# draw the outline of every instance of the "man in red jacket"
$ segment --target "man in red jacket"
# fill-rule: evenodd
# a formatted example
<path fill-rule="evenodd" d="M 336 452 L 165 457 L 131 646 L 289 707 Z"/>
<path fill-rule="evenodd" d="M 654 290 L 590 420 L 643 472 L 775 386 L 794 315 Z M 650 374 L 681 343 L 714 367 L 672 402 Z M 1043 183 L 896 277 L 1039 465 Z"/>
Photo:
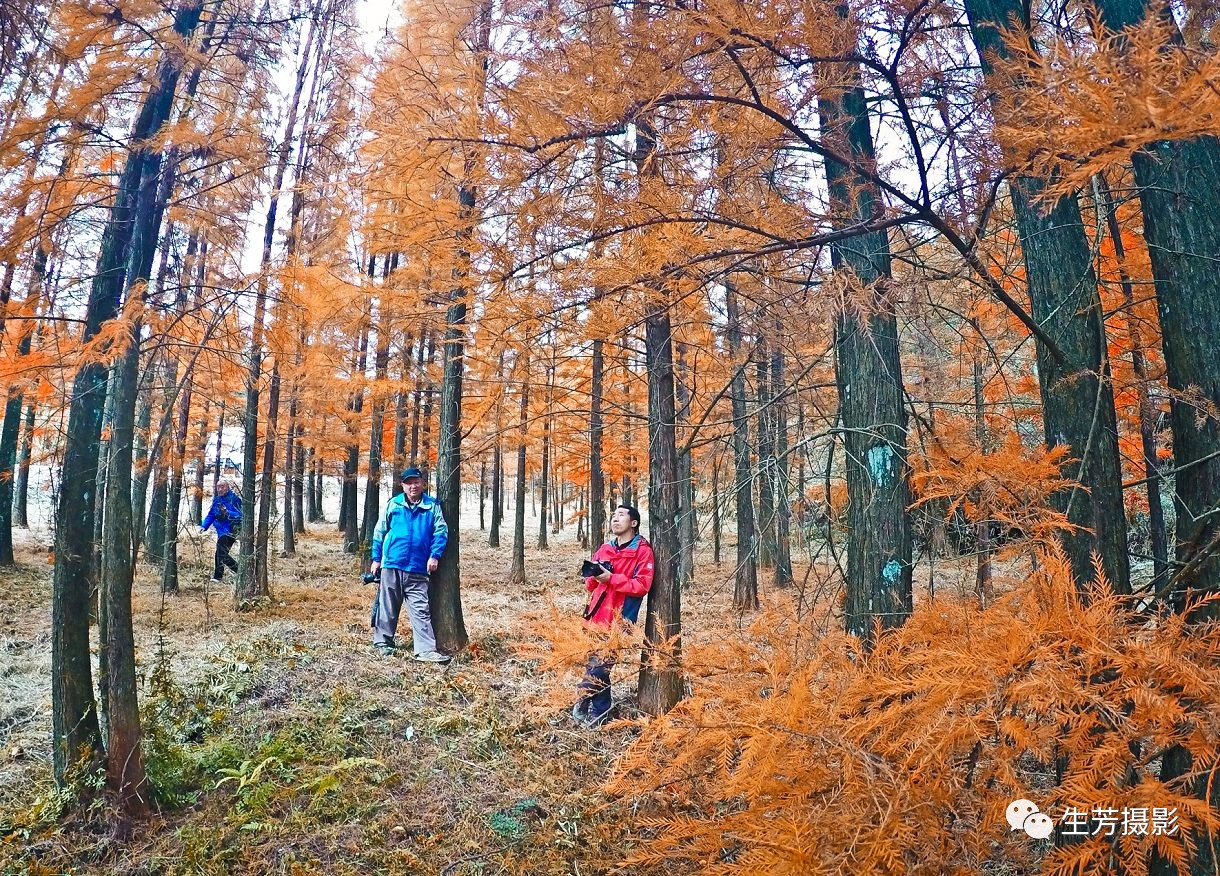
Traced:
<path fill-rule="evenodd" d="M 639 533 L 641 519 L 639 511 L 634 506 L 620 505 L 611 517 L 610 526 L 613 539 L 600 547 L 592 557 L 593 562 L 609 566 L 608 570 L 594 577 L 585 577 L 589 600 L 583 616 L 590 625 L 607 629 L 620 617 L 632 623 L 637 621 L 641 603 L 651 586 L 654 577 L 655 559 L 651 546 Z M 599 653 L 590 655 L 585 677 L 581 683 L 582 696 L 571 712 L 576 719 L 591 726 L 596 726 L 606 719 L 612 708 L 610 674 L 614 664 L 613 655 L 603 658 Z"/>

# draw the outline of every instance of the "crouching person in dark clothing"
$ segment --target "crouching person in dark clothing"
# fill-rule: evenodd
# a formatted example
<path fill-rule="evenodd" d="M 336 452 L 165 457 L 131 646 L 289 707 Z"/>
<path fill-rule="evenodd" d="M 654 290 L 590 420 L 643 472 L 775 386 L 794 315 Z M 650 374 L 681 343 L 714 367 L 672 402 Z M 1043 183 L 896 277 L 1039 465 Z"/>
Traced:
<path fill-rule="evenodd" d="M 610 520 L 611 541 L 604 544 L 593 554 L 592 561 L 610 567 L 598 575 L 584 578 L 590 599 L 583 615 L 590 626 L 607 629 L 619 618 L 635 624 L 644 596 L 648 593 L 654 577 L 655 559 L 651 546 L 639 533 L 641 518 L 638 510 L 634 506 L 620 505 Z M 608 717 L 613 707 L 610 676 L 615 661 L 613 655 L 604 655 L 594 652 L 589 658 L 585 676 L 580 685 L 583 695 L 571 712 L 577 720 L 596 727 Z"/>
<path fill-rule="evenodd" d="M 213 528 L 217 536 L 214 568 L 212 581 L 218 582 L 222 580 L 225 567 L 237 572 L 238 562 L 229 554 L 236 541 L 242 519 L 241 499 L 225 480 L 219 480 L 216 485 L 216 491 L 208 513 L 201 525 L 201 533 Z"/>

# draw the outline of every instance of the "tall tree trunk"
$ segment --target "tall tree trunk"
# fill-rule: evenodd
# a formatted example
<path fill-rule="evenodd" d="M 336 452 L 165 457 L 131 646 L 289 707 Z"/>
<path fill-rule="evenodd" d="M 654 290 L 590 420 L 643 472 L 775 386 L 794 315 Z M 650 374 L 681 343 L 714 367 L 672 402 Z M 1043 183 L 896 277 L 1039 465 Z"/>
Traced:
<path fill-rule="evenodd" d="M 319 502 L 317 494 L 316 469 L 318 464 L 314 450 L 311 446 L 307 451 L 308 461 L 306 483 L 306 502 L 310 522 L 319 522 Z"/>
<path fill-rule="evenodd" d="M 491 492 L 492 507 L 491 514 L 491 522 L 488 541 L 489 547 L 496 548 L 500 547 L 500 528 L 503 516 L 502 511 L 503 501 L 502 497 L 503 483 L 502 469 L 503 463 L 503 456 L 501 438 L 497 433 L 496 444 L 493 450 L 493 458 Z"/>
<path fill-rule="evenodd" d="M 147 784 L 140 742 L 141 734 L 137 695 L 131 597 L 134 574 L 134 526 L 131 487 L 136 400 L 139 386 L 139 324 L 134 327 L 130 347 L 120 362 L 115 389 L 115 416 L 112 423 L 111 446 L 105 496 L 106 506 L 103 540 L 103 594 L 106 618 L 104 643 L 106 682 L 105 686 L 107 735 L 107 784 L 116 795 L 120 811 L 138 813 L 147 807 Z"/>
<path fill-rule="evenodd" d="M 302 442 L 305 427 L 299 418 L 299 396 L 296 400 L 298 407 L 297 411 L 298 419 L 294 439 L 295 450 L 294 455 L 293 488 L 293 515 L 294 533 L 301 534 L 306 533 L 305 522 L 305 481 L 307 469 L 306 464 L 306 452 Z"/>
<path fill-rule="evenodd" d="M 78 370 L 73 383 L 57 513 L 52 619 L 52 709 L 54 768 L 57 783 L 62 785 L 81 758 L 100 751 L 99 729 L 92 687 L 88 627 L 88 602 L 92 579 L 90 571 L 101 421 L 106 395 L 106 369 L 101 363 L 89 361 Z M 136 213 L 138 195 L 144 176 L 155 172 L 160 160 L 148 143 L 169 117 L 181 69 L 181 58 L 176 51 L 165 51 L 129 138 L 133 146 L 121 174 L 115 200 L 102 233 L 100 253 L 86 309 L 83 341 L 92 340 L 105 322 L 117 316 L 125 284 L 125 259 L 137 223 L 151 218 Z M 173 30 L 183 39 L 189 39 L 198 24 L 203 2 L 193 0 L 176 11 Z"/>
<path fill-rule="evenodd" d="M 639 677 L 639 700 L 641 710 L 650 715 L 660 715 L 672 708 L 682 696 L 683 679 L 680 667 L 681 587 L 678 575 L 680 549 L 678 519 L 680 505 L 678 467 L 675 429 L 676 409 L 670 320 L 666 301 L 658 300 L 652 304 L 646 322 L 646 365 L 648 373 L 649 493 L 648 511 L 650 540 L 656 559 L 653 583 L 648 597 L 645 627 L 645 649 Z"/>
<path fill-rule="evenodd" d="M 195 473 L 190 505 L 189 523 L 195 526 L 201 525 L 203 517 L 202 507 L 205 482 L 205 471 L 210 419 L 210 404 L 205 400 L 203 414 L 198 424 L 199 432 L 199 445 L 197 455 L 195 459 Z M 224 407 L 222 402 L 220 419 L 218 427 L 219 433 L 223 433 L 223 419 Z"/>
<path fill-rule="evenodd" d="M 848 558 L 845 613 L 848 632 L 871 644 L 875 622 L 886 628 L 902 624 L 912 611 L 912 571 L 906 424 L 896 319 L 889 288 L 890 254 L 887 234 L 883 231 L 854 237 L 851 241 L 831 247 L 834 269 L 850 273 L 862 286 L 858 294 L 871 298 L 860 314 L 844 312 L 835 319 L 836 377 L 844 436 L 848 497 Z M 849 64 L 845 85 L 827 90 L 818 102 L 824 136 L 834 152 L 870 166 L 876 163 L 866 101 L 858 67 Z M 876 188 L 845 164 L 828 159 L 826 171 L 831 204 L 845 226 L 868 220 L 882 208 Z"/>
<path fill-rule="evenodd" d="M 526 462 L 528 426 L 529 384 L 529 361 L 528 348 L 521 353 L 520 368 L 521 372 L 520 405 L 518 437 L 516 490 L 516 506 L 514 510 L 514 538 L 512 550 L 512 563 L 508 577 L 508 584 L 519 585 L 526 583 L 526 573 L 524 559 L 525 527 L 527 476 Z"/>
<path fill-rule="evenodd" d="M 774 345 L 771 357 L 771 398 L 774 433 L 775 478 L 774 503 L 776 519 L 776 557 L 774 582 L 777 587 L 786 587 L 792 584 L 794 579 L 791 556 L 790 508 L 790 465 L 788 447 L 788 406 L 782 397 L 785 393 L 784 374 L 784 360 L 781 342 L 783 335 L 783 325 L 777 320 L 775 326 Z"/>
<path fill-rule="evenodd" d="M 775 529 L 773 416 L 771 407 L 770 364 L 766 335 L 761 325 L 758 330 L 758 344 L 755 351 L 755 367 L 757 410 L 757 457 L 758 461 L 757 474 L 759 500 L 758 539 L 758 551 L 759 565 L 765 568 L 774 568 L 776 554 Z"/>
<path fill-rule="evenodd" d="M 991 525 L 988 498 L 980 491 L 975 500 L 978 505 L 980 518 L 975 527 L 977 560 L 976 569 L 976 591 L 979 601 L 980 608 L 990 605 L 994 596 L 992 578 L 991 556 L 992 552 Z M 980 454 L 987 454 L 988 446 L 983 391 L 982 364 L 980 353 L 976 352 L 972 363 L 976 434 Z"/>
<path fill-rule="evenodd" d="M 284 488 L 282 522 L 282 548 L 285 556 L 292 556 L 296 554 L 295 536 L 297 531 L 294 520 L 294 477 L 297 465 L 296 460 L 297 447 L 295 441 L 297 426 L 297 402 L 294 388 L 289 408 L 289 423 L 285 435 Z"/>
<path fill-rule="evenodd" d="M 464 274 L 452 290 L 447 314 L 443 348 L 436 486 L 437 498 L 449 528 L 449 541 L 437 571 L 433 574 L 429 597 L 434 630 L 439 648 L 450 654 L 464 648 L 468 641 L 464 623 L 460 591 L 461 482 L 462 401 L 468 291 Z M 464 186 L 459 193 L 460 204 L 471 222 L 475 221 L 475 193 Z"/>
<path fill-rule="evenodd" d="M 15 489 L 14 524 L 23 528 L 29 528 L 28 505 L 29 478 L 33 447 L 33 437 L 36 421 L 36 408 L 33 402 L 25 406 L 24 423 L 16 462 L 17 466 Z"/>
<path fill-rule="evenodd" d="M 734 593 L 734 606 L 739 610 L 755 610 L 758 606 L 757 555 L 755 550 L 756 538 L 754 515 L 748 417 L 746 407 L 747 390 L 743 364 L 735 370 L 731 383 L 730 394 L 734 427 L 733 440 L 735 480 L 737 545 Z M 739 355 L 742 344 L 741 323 L 737 300 L 737 290 L 731 281 L 726 283 L 727 342 L 730 355 L 735 358 Z"/>
<path fill-rule="evenodd" d="M 678 579 L 680 588 L 692 585 L 694 578 L 694 552 L 697 529 L 695 513 L 695 494 L 691 450 L 687 449 L 678 456 L 679 525 L 679 554 Z M 686 362 L 686 343 L 677 343 L 677 370 L 675 374 L 675 387 L 677 406 L 677 422 L 685 423 L 689 415 L 691 392 L 689 386 L 691 375 Z"/>
<path fill-rule="evenodd" d="M 1132 156 L 1132 167 L 1139 192 L 1145 241 L 1148 247 L 1156 293 L 1171 406 L 1175 474 L 1176 558 L 1178 567 L 1161 590 L 1169 589 L 1175 611 L 1190 611 L 1190 620 L 1205 621 L 1220 618 L 1220 607 L 1214 599 L 1191 609 L 1194 597 L 1213 594 L 1220 585 L 1220 525 L 1215 510 L 1220 503 L 1220 425 L 1214 413 L 1220 402 L 1220 359 L 1215 352 L 1215 339 L 1220 336 L 1220 312 L 1215 303 L 1215 257 L 1220 251 L 1220 218 L 1213 201 L 1220 188 L 1220 138 L 1206 136 L 1193 139 L 1154 142 Z M 1220 809 L 1220 783 L 1213 780 L 1217 767 L 1215 760 L 1196 765 L 1188 749 L 1177 745 L 1164 754 L 1160 778 L 1165 783 L 1195 771 L 1195 794 L 1214 809 Z M 1102 0 L 1096 5 L 1106 26 L 1115 32 L 1132 25 L 1157 9 L 1178 36 L 1169 11 L 1140 0 Z M 1194 835 L 1196 850 L 1189 872 L 1194 876 L 1217 872 L 1216 835 Z M 1148 870 L 1156 876 L 1178 873 L 1175 865 L 1153 853 Z"/>
<path fill-rule="evenodd" d="M 590 514 L 589 525 L 590 547 L 594 549 L 604 540 L 607 531 L 605 486 L 602 462 L 604 368 L 604 339 L 599 336 L 594 339 L 592 345 L 592 370 L 589 431 L 590 440 L 589 509 Z"/>
<path fill-rule="evenodd" d="M 12 531 L 14 520 L 14 470 L 18 455 L 18 440 L 22 415 L 23 395 L 14 387 L 9 393 L 4 412 L 2 431 L 0 431 L 0 566 L 14 566 L 15 562 Z M 17 352 L 18 359 L 27 356 L 31 349 L 32 332 L 26 331 L 18 343 Z"/>
<path fill-rule="evenodd" d="M 435 382 L 428 376 L 425 386 L 421 416 L 421 431 L 420 462 L 425 474 L 425 487 L 429 488 L 433 477 L 433 468 L 431 464 L 431 444 L 433 409 L 436 392 Z M 430 373 L 435 357 L 435 332 L 429 334 L 427 350 L 426 364 Z"/>
<path fill-rule="evenodd" d="M 1161 479 L 1155 431 L 1156 413 L 1149 391 L 1150 380 L 1147 367 L 1144 343 L 1133 314 L 1134 302 L 1133 285 L 1126 266 L 1126 254 L 1116 209 L 1104 177 L 1095 176 L 1096 200 L 1105 214 L 1107 230 L 1114 247 L 1131 350 L 1132 369 L 1137 382 L 1136 389 L 1138 401 L 1139 422 L 1149 516 L 1149 523 L 1154 575 L 1151 587 L 1154 591 L 1162 587 L 1169 573 L 1167 532 L 1160 491 Z"/>
<path fill-rule="evenodd" d="M 358 488 L 360 451 L 358 434 L 353 427 L 350 434 L 351 440 L 347 447 L 347 457 L 345 461 L 341 511 L 340 528 L 344 535 L 344 552 L 353 554 L 358 552 L 360 541 L 359 525 Z M 362 328 L 355 371 L 363 380 L 367 366 L 368 336 L 368 323 Z M 364 395 L 362 389 L 358 389 L 353 393 L 349 409 L 354 413 L 359 414 L 363 412 Z"/>
<path fill-rule="evenodd" d="M 717 453 L 713 460 L 712 477 L 712 516 L 713 556 L 714 563 L 719 566 L 722 560 L 721 553 L 721 517 L 719 483 L 719 454 Z"/>
<path fill-rule="evenodd" d="M 297 69 L 294 89 L 289 102 L 284 135 L 279 147 L 264 230 L 260 272 L 256 292 L 251 339 L 249 347 L 243 422 L 244 446 L 241 496 L 244 506 L 240 533 L 239 568 L 235 590 L 235 602 L 239 609 L 252 608 L 268 596 L 263 586 L 265 565 L 265 541 L 263 563 L 261 568 L 256 553 L 256 506 L 258 418 L 263 357 L 263 340 L 267 307 L 269 274 L 279 202 L 292 149 L 304 85 L 318 26 L 319 1 L 308 24 Z"/>
<path fill-rule="evenodd" d="M 166 516 L 166 532 L 164 554 L 165 559 L 162 569 L 162 591 L 169 593 L 179 593 L 179 563 L 177 551 L 177 544 L 180 521 L 180 510 L 183 488 L 184 464 L 193 390 L 193 377 L 189 373 L 179 399 L 179 411 L 176 426 L 174 446 L 170 469 L 170 479 L 167 493 Z"/>
<path fill-rule="evenodd" d="M 379 392 L 371 397 L 370 443 L 367 481 L 360 538 L 362 554 L 367 555 L 366 546 L 371 544 L 373 533 L 380 511 L 380 490 L 382 474 L 382 452 L 385 399 Z M 378 387 L 384 386 L 388 376 L 390 346 L 389 342 L 390 322 L 389 313 L 383 297 L 377 333 L 378 337 L 374 358 L 375 378 Z M 391 267 L 387 256 L 382 279 L 388 279 Z"/>
<path fill-rule="evenodd" d="M 1062 352 L 1062 361 L 1039 340 L 1036 346 L 1037 367 L 1047 447 L 1065 446 L 1072 461 L 1063 467 L 1064 473 L 1083 487 L 1058 493 L 1052 500 L 1079 529 L 1065 534 L 1062 539 L 1078 586 L 1084 589 L 1094 577 L 1093 552 L 1098 552 L 1110 586 L 1118 593 L 1130 593 L 1125 510 L 1123 506 L 1116 420 L 1108 369 L 1103 319 L 1091 254 L 1075 193 L 1059 199 L 1048 212 L 1040 199 L 1048 184 L 1039 178 L 1018 176 L 1009 184 L 1026 270 L 1032 316 Z M 1006 54 L 1001 32 L 1014 20 L 1027 22 L 1028 9 L 1015 0 L 968 0 L 966 5 L 974 41 L 988 73 L 994 56 Z"/>
<path fill-rule="evenodd" d="M 281 377 L 278 363 L 273 366 L 269 387 L 267 415 L 258 498 L 258 513 L 254 559 L 257 575 L 257 593 L 252 596 L 256 599 L 266 599 L 269 595 L 269 550 L 271 505 L 275 487 L 275 449 L 278 436 L 278 426 L 281 386 Z"/>
<path fill-rule="evenodd" d="M 393 477 L 392 482 L 391 495 L 396 497 L 402 490 L 400 475 L 407 465 L 406 446 L 406 439 L 408 424 L 407 401 L 410 393 L 404 388 L 410 371 L 412 340 L 409 334 L 403 347 L 400 367 L 399 388 L 396 394 Z"/>
<path fill-rule="evenodd" d="M 427 338 L 430 333 L 428 325 L 425 321 L 421 329 L 416 356 L 416 372 L 413 396 L 409 458 L 411 466 L 420 466 L 419 457 L 420 418 L 423 404 L 424 384 L 426 376 L 425 367 L 425 352 L 427 344 Z"/>
<path fill-rule="evenodd" d="M 547 393 L 546 404 L 547 408 L 544 415 L 540 481 L 540 486 L 542 498 L 539 519 L 539 533 L 537 545 L 540 551 L 549 549 L 547 538 L 549 496 L 551 419 L 550 415 L 553 398 L 553 384 L 554 372 L 553 361 L 547 365 Z"/>

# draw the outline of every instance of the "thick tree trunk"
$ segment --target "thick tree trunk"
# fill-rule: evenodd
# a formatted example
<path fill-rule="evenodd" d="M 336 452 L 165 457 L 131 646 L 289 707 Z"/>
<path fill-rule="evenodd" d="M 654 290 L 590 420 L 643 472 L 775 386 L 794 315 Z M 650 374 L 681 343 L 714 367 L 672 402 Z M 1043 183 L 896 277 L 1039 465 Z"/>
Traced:
<path fill-rule="evenodd" d="M 902 624 L 912 611 L 912 571 L 906 424 L 896 319 L 889 291 L 890 253 L 887 234 L 883 231 L 862 235 L 831 248 L 834 269 L 849 273 L 862 287 L 856 294 L 872 298 L 859 314 L 845 311 L 835 319 L 836 378 L 844 437 L 848 499 L 848 557 L 845 612 L 846 631 L 871 644 L 875 623 L 888 628 Z M 857 66 L 849 66 L 846 85 L 818 99 L 825 139 L 835 152 L 869 165 L 876 163 L 866 100 Z M 882 208 L 875 188 L 842 162 L 828 160 L 826 170 L 831 203 L 845 226 L 870 219 Z"/>
<path fill-rule="evenodd" d="M 733 372 L 730 394 L 734 426 L 733 441 L 735 476 L 737 547 L 737 560 L 735 572 L 734 605 L 738 610 L 755 610 L 758 606 L 757 555 L 755 550 L 756 538 L 754 514 L 748 419 L 746 408 L 746 383 L 743 364 Z M 737 300 L 737 291 L 731 281 L 726 286 L 727 339 L 730 356 L 735 358 L 740 352 L 742 344 L 741 326 Z"/>
<path fill-rule="evenodd" d="M 137 695 L 131 597 L 134 574 L 134 518 L 131 491 L 136 400 L 139 386 L 139 324 L 119 367 L 115 390 L 115 414 L 112 427 L 103 540 L 103 572 L 106 627 L 104 638 L 106 682 L 105 686 L 107 734 L 107 782 L 122 813 L 138 813 L 147 808 L 147 784 L 140 744 L 141 734 Z"/>
<path fill-rule="evenodd" d="M 54 770 L 57 783 L 62 785 L 81 758 L 99 753 L 100 742 L 89 655 L 88 604 L 92 581 L 90 565 L 101 423 L 106 391 L 106 368 L 93 361 L 80 367 L 73 382 L 57 513 L 52 619 L 52 707 Z M 125 284 L 125 259 L 138 222 L 147 222 L 154 217 L 137 215 L 137 197 L 146 174 L 155 174 L 159 161 L 147 143 L 169 118 L 182 61 L 176 52 L 167 52 L 161 59 L 154 81 L 137 117 L 130 141 L 133 145 L 120 178 L 115 200 L 102 235 L 100 253 L 85 313 L 84 341 L 94 338 L 104 323 L 117 315 Z M 203 5 L 195 0 L 175 12 L 174 31 L 187 40 L 198 25 Z"/>
<path fill-rule="evenodd" d="M 679 482 L 675 427 L 676 413 L 672 342 L 669 313 L 665 301 L 656 301 L 652 306 L 646 320 L 646 365 L 648 374 L 649 496 L 648 510 L 649 538 L 656 560 L 653 584 L 648 597 L 645 627 L 645 646 L 639 678 L 639 701 L 641 710 L 650 715 L 660 715 L 672 708 L 682 696 L 684 683 L 680 666 L 681 586 L 679 578 Z"/>
<path fill-rule="evenodd" d="M 462 402 L 467 308 L 467 290 L 460 284 L 452 289 L 444 339 L 436 488 L 438 501 L 449 528 L 449 542 L 429 589 L 429 601 L 438 647 L 446 653 L 453 653 L 465 647 L 468 641 L 464 620 L 460 593 L 461 475 Z M 475 204 L 473 192 L 463 187 L 460 193 L 462 208 L 473 213 Z"/>
<path fill-rule="evenodd" d="M 1063 353 L 1062 362 L 1039 340 L 1035 349 L 1047 447 L 1066 446 L 1072 461 L 1063 466 L 1064 475 L 1080 482 L 1082 488 L 1059 492 L 1052 500 L 1079 529 L 1062 536 L 1078 587 L 1085 588 L 1094 577 L 1093 552 L 1097 551 L 1110 586 L 1118 593 L 1130 593 L 1125 510 L 1123 506 L 1116 420 L 1106 357 L 1104 326 L 1089 244 L 1075 193 L 1059 199 L 1048 211 L 1040 199 L 1047 184 L 1039 178 L 1018 176 L 1009 184 L 1024 258 L 1032 316 Z M 1012 21 L 1022 21 L 1029 9 L 1014 0 L 968 0 L 966 6 L 975 43 L 988 73 L 993 57 L 1006 53 L 1000 32 Z"/>

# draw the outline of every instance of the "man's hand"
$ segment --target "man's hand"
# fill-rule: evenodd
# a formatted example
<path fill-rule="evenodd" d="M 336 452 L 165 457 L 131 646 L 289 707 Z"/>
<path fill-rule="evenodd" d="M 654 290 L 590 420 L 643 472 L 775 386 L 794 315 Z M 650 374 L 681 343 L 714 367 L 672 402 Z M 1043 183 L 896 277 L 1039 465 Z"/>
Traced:
<path fill-rule="evenodd" d="M 607 570 L 594 577 L 599 583 L 606 584 L 610 581 L 612 576 L 610 571 Z"/>
<path fill-rule="evenodd" d="M 439 565 L 439 560 L 434 557 L 430 557 L 427 563 L 427 569 L 429 574 L 434 573 L 438 569 Z"/>
<path fill-rule="evenodd" d="M 370 567 L 370 573 L 375 574 L 379 571 L 381 566 L 380 562 L 373 562 Z"/>

